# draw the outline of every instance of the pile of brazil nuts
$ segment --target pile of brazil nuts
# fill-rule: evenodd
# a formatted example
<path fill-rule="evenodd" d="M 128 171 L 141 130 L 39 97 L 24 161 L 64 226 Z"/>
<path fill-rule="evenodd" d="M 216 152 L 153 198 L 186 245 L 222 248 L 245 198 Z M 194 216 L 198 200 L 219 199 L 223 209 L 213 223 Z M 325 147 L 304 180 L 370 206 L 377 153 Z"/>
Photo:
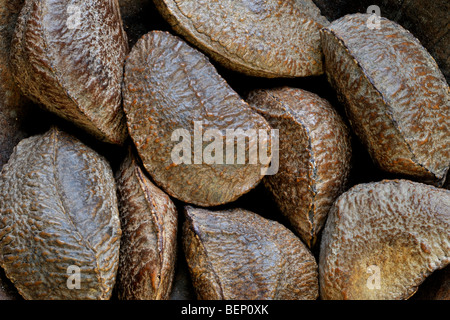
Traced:
<path fill-rule="evenodd" d="M 425 8 L 419 0 L 396 6 L 382 0 L 333 2 L 318 0 L 101 0 L 0 0 L 0 300 L 194 300 L 353 300 L 450 299 L 450 114 L 448 58 L 449 38 L 440 31 L 449 23 L 440 11 L 450 5 L 444 0 Z"/>

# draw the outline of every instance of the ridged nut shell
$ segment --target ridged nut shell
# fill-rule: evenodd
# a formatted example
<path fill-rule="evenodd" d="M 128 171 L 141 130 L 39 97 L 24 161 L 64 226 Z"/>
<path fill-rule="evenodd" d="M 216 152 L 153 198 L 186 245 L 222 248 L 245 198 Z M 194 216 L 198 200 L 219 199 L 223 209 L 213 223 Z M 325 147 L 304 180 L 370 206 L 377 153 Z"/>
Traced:
<path fill-rule="evenodd" d="M 0 264 L 7 276 L 25 299 L 109 299 L 115 282 L 119 256 L 119 247 L 121 233 L 114 176 L 107 161 L 75 138 L 53 127 L 50 131 L 44 134 L 31 137 L 21 141 L 16 148 L 9 161 L 3 168 L 0 179 Z"/>
<path fill-rule="evenodd" d="M 418 287 L 433 271 L 443 268 L 450 263 L 450 191 L 421 183 L 404 180 L 384 180 L 384 181 L 357 185 L 339 197 L 330 211 L 322 236 L 319 261 L 320 295 L 322 299 L 384 299 L 388 300 L 407 299 L 415 293 Z"/>
<path fill-rule="evenodd" d="M 127 132 L 121 102 L 121 88 L 124 60 L 128 50 L 126 34 L 123 29 L 117 0 L 99 2 L 90 0 L 86 1 L 65 0 L 61 1 L 41 0 L 26 0 L 19 17 L 12 42 L 11 61 L 15 79 L 22 90 L 28 97 L 41 104 L 50 111 L 84 129 L 102 141 L 121 145 L 127 136 Z"/>
<path fill-rule="evenodd" d="M 181 39 L 166 32 L 154 31 L 143 36 L 133 48 L 126 62 L 124 86 L 124 107 L 130 134 L 145 168 L 158 186 L 171 196 L 185 202 L 203 206 L 213 206 L 233 201 L 257 185 L 270 165 L 259 161 L 252 165 L 247 156 L 243 165 L 239 164 L 237 159 L 239 143 L 233 139 L 227 146 L 227 130 L 233 130 L 238 137 L 244 137 L 248 130 L 263 131 L 269 139 L 271 128 L 265 119 L 252 110 L 228 84 L 221 77 L 205 55 L 191 47 Z M 211 129 L 217 131 L 216 140 L 224 148 L 216 153 L 207 151 L 212 141 L 202 141 L 204 133 Z M 174 160 L 174 154 L 180 145 L 186 145 L 188 150 L 182 153 L 190 159 L 183 161 Z M 234 148 L 234 158 L 231 162 L 226 160 L 228 146 Z M 241 149 L 248 153 L 249 142 Z M 196 123 L 201 123 L 202 130 L 198 129 L 196 134 Z M 271 155 L 269 140 L 267 146 L 267 155 Z M 206 161 L 205 154 L 216 156 Z"/>
<path fill-rule="evenodd" d="M 212 211 L 190 207 L 185 207 L 186 220 L 183 227 L 183 246 L 195 290 L 199 299 L 207 300 L 310 300 L 317 299 L 318 293 L 317 265 L 313 256 L 305 245 L 290 231 L 279 223 L 261 217 L 254 213 L 240 209 L 221 211 Z"/>
<path fill-rule="evenodd" d="M 250 92 L 247 100 L 251 107 L 267 119 L 272 128 L 279 130 L 279 171 L 274 175 L 268 175 L 263 180 L 266 187 L 272 194 L 280 210 L 288 219 L 296 232 L 308 246 L 312 247 L 316 242 L 318 234 L 324 225 L 329 209 L 338 196 L 344 191 L 345 186 L 350 169 L 351 151 L 351 143 L 348 129 L 341 118 L 328 101 L 314 94 L 301 89 L 285 87 L 273 89 L 260 89 Z"/>
<path fill-rule="evenodd" d="M 447 0 L 436 0 L 432 1 L 414 0 L 403 1 L 397 0 L 341 0 L 337 1 L 321 0 L 313 0 L 316 5 L 320 8 L 323 15 L 331 21 L 335 20 L 349 13 L 363 12 L 367 12 L 372 4 L 378 6 L 381 15 L 400 24 L 414 35 L 430 53 L 435 59 L 447 80 L 450 81 L 450 45 L 449 47 L 450 39 L 448 12 L 450 12 L 450 2 Z"/>
<path fill-rule="evenodd" d="M 339 19 L 321 31 L 325 60 L 327 77 L 345 105 L 350 122 L 354 130 L 366 146 L 373 159 L 383 170 L 396 174 L 409 176 L 411 179 L 441 185 L 450 165 L 450 111 L 449 88 L 443 75 L 433 59 L 414 36 L 399 25 L 384 18 L 380 19 L 380 28 L 371 30 L 367 24 L 369 14 L 352 14 Z"/>
<path fill-rule="evenodd" d="M 126 300 L 157 300 L 168 299 L 171 290 L 174 275 L 177 250 L 177 210 L 169 196 L 156 187 L 145 174 L 131 151 L 122 164 L 116 178 L 117 182 L 119 204 L 122 232 L 118 275 L 116 287 L 119 299 Z"/>
<path fill-rule="evenodd" d="M 319 30 L 330 23 L 320 15 L 320 11 L 311 0 L 270 0 L 256 1 L 252 0 L 236 1 L 231 0 L 221 1 L 193 0 L 154 0 L 158 9 L 176 31 L 224 66 L 253 76 L 270 77 L 298 77 L 323 74 L 323 68 Z"/>

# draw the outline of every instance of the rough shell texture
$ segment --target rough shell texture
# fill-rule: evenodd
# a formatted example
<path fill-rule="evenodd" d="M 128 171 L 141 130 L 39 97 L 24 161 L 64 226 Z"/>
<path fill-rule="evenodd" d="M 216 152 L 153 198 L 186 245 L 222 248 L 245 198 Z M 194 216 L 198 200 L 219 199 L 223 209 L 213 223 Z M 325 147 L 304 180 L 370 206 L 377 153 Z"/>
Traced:
<path fill-rule="evenodd" d="M 192 48 L 180 39 L 165 32 L 149 32 L 138 41 L 126 61 L 124 87 L 124 105 L 129 131 L 145 167 L 156 183 L 170 195 L 183 201 L 203 206 L 209 206 L 223 204 L 234 200 L 254 187 L 262 178 L 269 164 L 251 163 L 238 164 L 236 159 L 230 164 L 225 157 L 227 147 L 239 148 L 238 142 L 233 141 L 225 148 L 226 140 L 226 130 L 243 130 L 242 134 L 236 131 L 237 136 L 244 138 L 249 129 L 262 130 L 269 136 L 270 127 L 264 118 L 251 110 L 247 103 L 243 101 L 219 75 L 206 56 Z M 202 133 L 209 129 L 221 131 L 213 139 L 203 142 L 202 135 L 196 135 L 194 122 L 202 123 Z M 187 144 L 188 150 L 182 155 L 191 159 L 178 164 L 174 162 L 172 154 L 181 143 Z M 218 147 L 214 158 L 206 161 L 197 157 L 215 153 L 206 151 L 212 140 L 224 147 L 221 153 Z M 182 138 L 175 136 L 175 142 L 173 136 L 178 130 Z M 246 153 L 248 153 L 249 143 L 245 143 Z M 272 154 L 269 146 L 268 155 Z M 239 152 L 234 152 L 235 159 Z"/>
<path fill-rule="evenodd" d="M 172 285 L 175 267 L 177 232 L 177 212 L 175 206 L 169 197 L 154 185 L 145 175 L 131 151 L 122 164 L 117 176 L 117 183 L 122 233 L 117 285 L 118 297 L 124 300 L 153 300 L 168 299 Z"/>
<path fill-rule="evenodd" d="M 28 135 L 26 125 L 27 117 L 30 111 L 29 101 L 23 97 L 19 89 L 13 80 L 12 74 L 10 68 L 10 45 L 18 15 L 25 0 L 0 0 L 0 170 L 7 161 L 15 145 Z"/>
<path fill-rule="evenodd" d="M 187 207 L 185 211 L 186 219 L 183 229 L 183 245 L 193 282 L 198 298 L 203 299 L 245 300 L 266 299 L 288 300 L 293 299 L 316 299 L 318 295 L 318 284 L 317 265 L 314 258 L 306 246 L 289 230 L 277 222 L 265 219 L 254 213 L 240 209 L 221 211 L 212 211 Z"/>
<path fill-rule="evenodd" d="M 12 44 L 11 61 L 15 78 L 23 92 L 28 96 L 49 110 L 83 128 L 101 140 L 117 144 L 122 144 L 127 135 L 121 103 L 121 85 L 123 77 L 123 63 L 128 50 L 126 36 L 123 29 L 117 0 L 103 2 L 66 0 L 62 1 L 42 0 L 26 0 L 18 20 Z"/>
<path fill-rule="evenodd" d="M 254 76 L 273 77 L 295 77 L 323 74 L 322 55 L 319 30 L 329 22 L 320 15 L 320 11 L 311 0 L 286 0 L 282 1 L 274 0 L 216 1 L 200 0 L 154 0 L 155 4 L 175 30 L 226 67 Z"/>
<path fill-rule="evenodd" d="M 329 27 L 322 30 L 322 37 L 326 66 L 327 77 L 346 106 L 348 116 L 354 130 L 367 147 L 373 159 L 382 169 L 393 173 L 405 175 L 430 183 L 441 184 L 449 168 L 450 150 L 450 111 L 449 88 L 434 60 L 413 36 L 399 25 L 382 17 L 380 29 L 370 30 L 366 24 L 369 15 L 361 14 L 347 16 L 332 23 Z"/>
<path fill-rule="evenodd" d="M 414 294 L 418 287 L 433 271 L 444 267 L 450 263 L 450 191 L 419 183 L 406 180 L 386 180 L 384 181 L 357 185 L 339 197 L 331 209 L 322 235 L 319 264 L 320 284 L 321 299 L 405 299 Z"/>
<path fill-rule="evenodd" d="M 120 238 L 121 233 L 114 178 L 109 164 L 95 152 L 73 137 L 53 127 L 48 133 L 27 138 L 19 143 L 9 161 L 3 168 L 0 181 L 0 265 L 23 297 L 27 299 L 106 299 L 110 297 L 115 280 L 118 263 Z M 69 266 L 80 267 L 80 289 L 69 289 L 68 280 L 76 286 L 76 276 L 69 280 L 69 272 L 77 269 Z"/>
<path fill-rule="evenodd" d="M 331 205 L 344 190 L 350 168 L 351 148 L 348 129 L 338 114 L 327 101 L 312 93 L 300 89 L 284 87 L 284 88 L 256 90 L 250 93 L 247 100 L 252 108 L 265 117 L 273 128 L 279 130 L 280 143 L 279 170 L 277 174 L 264 177 L 264 184 L 271 192 L 282 213 L 287 216 L 290 222 L 305 243 L 310 247 L 315 244 L 319 232 L 322 228 Z"/>
<path fill-rule="evenodd" d="M 450 12 L 450 2 L 446 0 L 436 0 L 432 1 L 412 0 L 397 2 L 390 0 L 379 0 L 382 12 L 384 12 L 386 17 L 394 20 L 413 33 L 436 60 L 447 80 L 450 81 L 450 30 L 448 13 Z"/>
<path fill-rule="evenodd" d="M 337 1 L 321 0 L 313 0 L 316 5 L 320 8 L 323 15 L 331 21 L 335 20 L 349 13 L 366 12 L 369 7 L 376 4 L 380 9 L 381 15 L 391 20 L 395 21 L 414 34 L 436 60 L 447 80 L 450 81 L 450 45 L 450 29 L 448 23 L 448 12 L 450 12 L 450 2 L 446 0 L 422 1 L 424 0 L 341 0 Z"/>

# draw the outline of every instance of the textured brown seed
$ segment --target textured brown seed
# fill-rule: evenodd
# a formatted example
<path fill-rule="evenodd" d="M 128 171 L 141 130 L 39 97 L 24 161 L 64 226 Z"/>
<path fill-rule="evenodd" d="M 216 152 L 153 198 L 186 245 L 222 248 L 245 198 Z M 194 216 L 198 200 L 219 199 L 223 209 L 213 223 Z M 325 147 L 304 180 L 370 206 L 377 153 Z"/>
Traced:
<path fill-rule="evenodd" d="M 119 199 L 119 207 L 122 231 L 117 287 L 119 299 L 128 300 L 153 300 L 168 299 L 171 290 L 175 267 L 177 232 L 177 212 L 175 206 L 169 197 L 154 185 L 145 175 L 131 151 L 121 166 L 117 176 L 117 184 Z"/>
<path fill-rule="evenodd" d="M 9 161 L 3 168 L 0 180 L 0 265 L 23 297 L 27 299 L 109 299 L 115 280 L 119 256 L 119 246 L 121 233 L 114 178 L 110 166 L 102 157 L 73 137 L 55 128 L 44 134 L 31 137 L 21 141 L 16 148 Z M 71 286 L 77 285 L 77 273 L 79 277 L 79 290 Z"/>
<path fill-rule="evenodd" d="M 127 53 L 127 42 L 121 19 L 117 0 L 103 2 L 66 0 L 62 1 L 38 0 L 26 0 L 18 20 L 12 44 L 11 61 L 16 81 L 25 94 L 51 111 L 83 128 L 100 139 L 111 143 L 122 144 L 127 134 L 121 103 L 121 88 L 124 60 Z"/>
<path fill-rule="evenodd" d="M 351 149 L 348 129 L 338 114 L 327 101 L 312 93 L 300 89 L 284 87 L 275 89 L 262 89 L 251 92 L 247 100 L 252 108 L 265 117 L 272 127 L 279 130 L 280 142 L 280 168 L 277 174 L 264 177 L 264 184 L 271 192 L 282 213 L 287 216 L 295 230 L 306 244 L 311 247 L 315 244 L 319 232 L 325 222 L 328 211 L 335 200 L 344 190 L 350 167 Z"/>
<path fill-rule="evenodd" d="M 433 271 L 444 267 L 450 263 L 450 191 L 419 183 L 406 180 L 386 180 L 384 181 L 357 185 L 337 199 L 330 212 L 322 236 L 319 262 L 320 286 L 320 296 L 324 299 L 405 299 L 414 294 L 418 287 Z"/>
<path fill-rule="evenodd" d="M 447 80 L 450 81 L 450 31 L 448 14 L 450 11 L 450 2 L 447 0 L 438 0 L 430 1 L 414 0 L 404 1 L 378 0 L 382 11 L 387 18 L 394 20 L 413 33 L 436 60 Z"/>
<path fill-rule="evenodd" d="M 270 127 L 265 119 L 252 110 L 226 82 L 222 79 L 205 55 L 192 48 L 179 38 L 166 32 L 155 31 L 147 34 L 138 41 L 126 61 L 124 83 L 124 105 L 129 131 L 145 167 L 156 183 L 170 195 L 183 201 L 203 206 L 217 205 L 233 201 L 257 185 L 267 170 L 268 164 L 258 161 L 252 165 L 247 156 L 244 164 L 239 164 L 236 159 L 240 142 L 233 140 L 226 145 L 228 135 L 226 130 L 234 130 L 237 136 L 245 138 L 246 134 L 252 135 L 250 130 L 262 130 L 270 138 Z M 213 138 L 206 139 L 203 135 L 208 130 L 217 130 Z M 189 158 L 184 161 L 173 160 L 173 153 L 179 154 Z M 181 143 L 188 146 L 188 151 L 176 153 Z M 234 158 L 227 162 L 226 156 L 231 156 L 228 147 L 234 148 Z M 250 143 L 246 143 L 244 152 L 248 153 Z M 207 151 L 215 148 L 217 153 Z M 213 147 L 217 145 L 222 145 L 221 149 Z M 267 155 L 271 154 L 269 144 Z"/>
<path fill-rule="evenodd" d="M 226 67 L 254 76 L 271 77 L 296 77 L 323 74 L 323 69 L 319 30 L 328 23 L 311 0 L 253 0 L 235 1 L 231 0 L 223 1 L 191 0 L 153 0 L 159 10 L 176 31 Z"/>
<path fill-rule="evenodd" d="M 450 45 L 450 38 L 448 14 L 450 11 L 450 2 L 447 0 L 436 0 L 432 1 L 414 0 L 399 1 L 387 0 L 341 0 L 337 1 L 321 0 L 313 0 L 316 5 L 320 8 L 323 15 L 331 21 L 335 20 L 349 13 L 365 13 L 373 5 L 377 5 L 382 16 L 397 22 L 416 36 L 424 46 L 436 60 L 447 80 L 450 81 Z"/>
<path fill-rule="evenodd" d="M 406 30 L 397 24 L 382 17 L 379 29 L 368 29 L 367 22 L 369 14 L 353 14 L 335 21 L 321 32 L 326 65 L 327 77 L 346 106 L 348 116 L 354 130 L 367 147 L 372 157 L 382 169 L 392 173 L 405 175 L 431 183 L 441 184 L 449 168 L 450 150 L 450 111 L 449 88 L 444 77 L 433 59 L 415 38 Z"/>
<path fill-rule="evenodd" d="M 19 89 L 13 80 L 10 68 L 10 45 L 14 30 L 15 24 L 21 8 L 25 0 L 0 0 L 0 170 L 7 161 L 15 145 L 28 135 L 26 124 L 30 110 L 29 101 L 23 97 Z"/>
<path fill-rule="evenodd" d="M 186 219 L 183 229 L 183 245 L 194 287 L 199 299 L 244 300 L 266 299 L 289 300 L 294 299 L 309 300 L 318 298 L 318 278 L 316 261 L 306 246 L 289 230 L 277 222 L 263 218 L 254 213 L 240 209 L 221 211 L 212 211 L 190 207 L 185 208 Z"/>

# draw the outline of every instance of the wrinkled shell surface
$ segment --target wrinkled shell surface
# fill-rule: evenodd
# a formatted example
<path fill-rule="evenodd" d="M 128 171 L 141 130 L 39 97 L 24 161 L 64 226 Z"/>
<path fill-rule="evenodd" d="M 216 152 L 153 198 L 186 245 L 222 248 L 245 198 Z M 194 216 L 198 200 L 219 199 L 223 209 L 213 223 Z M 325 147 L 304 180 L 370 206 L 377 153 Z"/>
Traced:
<path fill-rule="evenodd" d="M 47 109 L 83 128 L 101 140 L 117 144 L 122 144 L 127 135 L 121 103 L 121 85 L 123 77 L 123 63 L 128 50 L 126 36 L 123 29 L 117 0 L 103 2 L 66 0 L 62 1 L 40 0 L 26 0 L 24 7 L 19 16 L 12 44 L 11 61 L 15 78 L 23 92 L 29 97 L 43 105 Z"/>
<path fill-rule="evenodd" d="M 265 177 L 263 181 L 266 187 L 270 190 L 282 213 L 287 216 L 290 222 L 306 244 L 311 247 L 315 243 L 318 234 L 325 222 L 328 211 L 336 198 L 343 192 L 350 168 L 351 148 L 348 129 L 338 114 L 327 101 L 312 93 L 300 89 L 284 87 L 284 88 L 256 90 L 250 93 L 247 100 L 252 108 L 265 117 L 273 128 L 279 129 L 280 143 L 280 168 L 277 174 Z"/>
<path fill-rule="evenodd" d="M 119 299 L 130 300 L 153 300 L 168 299 L 171 290 L 175 267 L 177 232 L 177 212 L 175 206 L 169 197 L 154 185 L 145 175 L 131 152 L 123 163 L 117 176 L 117 183 L 122 232 L 117 285 Z"/>
<path fill-rule="evenodd" d="M 366 25 L 369 15 L 363 14 L 346 15 L 321 31 L 328 79 L 338 93 L 346 108 L 352 128 L 365 144 L 374 160 L 382 169 L 392 173 L 405 175 L 430 183 L 441 184 L 449 168 L 450 150 L 450 111 L 449 88 L 444 77 L 431 56 L 410 33 L 397 24 L 382 17 L 380 29 L 370 30 Z"/>
<path fill-rule="evenodd" d="M 328 25 L 328 21 L 320 15 L 320 11 L 311 0 L 267 0 L 257 1 L 253 0 L 235 1 L 231 0 L 221 1 L 195 0 L 154 0 L 158 8 L 175 30 L 226 67 L 251 75 L 267 77 L 296 77 L 323 74 L 322 55 L 319 31 L 324 25 Z"/>
<path fill-rule="evenodd" d="M 117 203 L 114 177 L 108 163 L 103 158 L 76 139 L 55 128 L 44 134 L 31 137 L 20 142 L 7 164 L 3 168 L 0 181 L 0 265 L 23 297 L 29 299 L 109 299 L 115 280 L 119 256 L 119 246 L 121 233 Z M 68 270 L 71 265 L 80 268 L 80 289 L 69 289 L 67 285 L 69 278 Z"/>
<path fill-rule="evenodd" d="M 413 295 L 419 286 L 433 271 L 444 267 L 450 263 L 450 191 L 415 182 L 404 180 L 387 180 L 379 182 L 357 185 L 339 197 L 331 209 L 322 235 L 319 264 L 320 284 L 321 299 L 406 299 Z M 374 287 L 374 273 L 376 269 L 371 266 L 378 267 L 380 288 Z"/>
<path fill-rule="evenodd" d="M 186 221 L 183 228 L 183 244 L 192 279 L 198 298 L 202 299 L 237 300 L 274 299 L 281 300 L 302 299 L 316 299 L 318 295 L 317 265 L 314 258 L 306 246 L 290 231 L 279 223 L 265 219 L 251 212 L 240 209 L 224 211 L 211 211 L 186 207 Z"/>
<path fill-rule="evenodd" d="M 431 1 L 415 0 L 342 0 L 337 1 L 321 0 L 313 0 L 316 5 L 320 8 L 323 15 L 331 21 L 335 20 L 347 14 L 354 13 L 365 13 L 371 5 L 377 5 L 380 9 L 381 16 L 397 22 L 416 36 L 424 46 L 436 60 L 447 80 L 450 81 L 450 45 L 450 33 L 448 15 L 450 11 L 450 2 L 447 0 L 435 0 Z"/>
<path fill-rule="evenodd" d="M 240 97 L 219 75 L 214 67 L 204 55 L 191 47 L 179 38 L 168 33 L 155 31 L 149 33 L 140 39 L 130 54 L 125 67 L 124 96 L 124 107 L 130 134 L 146 169 L 156 183 L 170 195 L 182 201 L 203 206 L 211 206 L 231 202 L 257 185 L 263 176 L 269 164 L 250 164 L 247 156 L 244 164 L 238 164 L 236 159 L 229 165 L 226 159 L 226 130 L 242 129 L 245 133 L 248 129 L 264 130 L 270 138 L 270 127 L 265 119 L 252 110 Z M 217 140 L 223 147 L 223 158 L 218 154 L 223 164 L 201 162 L 196 165 L 195 144 L 199 141 L 194 134 L 194 122 L 202 122 L 203 134 L 209 129 L 219 130 L 221 135 Z M 190 141 L 191 164 L 185 163 L 175 164 L 172 155 L 174 148 L 181 142 L 171 140 L 176 130 L 186 130 Z M 200 155 L 205 154 L 210 142 L 202 142 L 200 136 Z M 229 145 L 235 149 L 234 157 L 237 157 L 238 141 L 234 141 Z M 246 153 L 248 153 L 249 143 L 245 143 Z M 245 137 L 244 133 L 237 132 L 237 136 Z M 271 155 L 270 144 L 267 154 Z"/>

